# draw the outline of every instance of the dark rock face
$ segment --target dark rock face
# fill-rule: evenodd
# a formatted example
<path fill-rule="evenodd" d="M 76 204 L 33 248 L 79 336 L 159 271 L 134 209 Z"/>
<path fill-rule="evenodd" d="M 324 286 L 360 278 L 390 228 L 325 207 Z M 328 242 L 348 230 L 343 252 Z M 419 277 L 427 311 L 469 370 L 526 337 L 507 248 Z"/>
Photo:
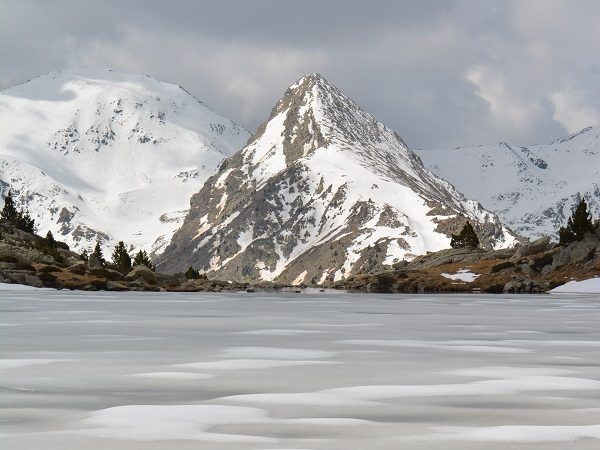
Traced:
<path fill-rule="evenodd" d="M 473 223 L 484 246 L 488 249 L 513 242 L 513 238 L 494 215 L 483 210 L 480 205 L 467 200 L 449 184 L 428 172 L 417 157 L 396 134 L 374 119 L 318 74 L 303 78 L 289 89 L 273 109 L 268 121 L 261 125 L 246 147 L 223 163 L 220 168 L 192 198 L 189 214 L 162 256 L 157 261 L 157 269 L 168 273 L 182 271 L 192 266 L 220 279 L 252 282 L 266 280 L 295 284 L 306 283 L 316 284 L 341 279 L 360 272 L 381 270 L 401 260 L 429 250 L 438 250 L 449 245 L 449 234 L 459 231 L 467 219 Z"/>

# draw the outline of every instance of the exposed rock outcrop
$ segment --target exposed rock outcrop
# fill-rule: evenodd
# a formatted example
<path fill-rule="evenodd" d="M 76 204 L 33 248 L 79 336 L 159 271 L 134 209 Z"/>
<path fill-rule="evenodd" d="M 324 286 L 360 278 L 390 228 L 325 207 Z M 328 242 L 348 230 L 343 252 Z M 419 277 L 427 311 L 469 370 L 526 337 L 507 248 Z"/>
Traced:
<path fill-rule="evenodd" d="M 127 275 L 108 267 L 92 256 L 86 261 L 78 254 L 70 251 L 67 246 L 59 242 L 57 248 L 49 248 L 44 238 L 16 229 L 6 222 L 0 220 L 0 283 L 21 284 L 37 287 L 46 287 L 60 289 L 93 290 L 126 291 L 136 290 L 141 291 L 206 291 L 219 292 L 225 290 L 245 290 L 248 285 L 223 282 L 206 278 L 190 281 L 183 274 L 171 275 L 156 273 L 146 266 L 137 266 Z"/>
<path fill-rule="evenodd" d="M 593 233 L 587 234 L 583 240 L 562 247 L 550 242 L 550 237 L 544 237 L 511 250 L 487 251 L 480 249 L 448 249 L 418 257 L 409 262 L 395 264 L 395 270 L 373 274 L 363 274 L 332 284 L 334 288 L 371 292 L 469 292 L 474 291 L 496 293 L 541 293 L 574 279 L 579 280 L 600 276 L 600 227 Z"/>

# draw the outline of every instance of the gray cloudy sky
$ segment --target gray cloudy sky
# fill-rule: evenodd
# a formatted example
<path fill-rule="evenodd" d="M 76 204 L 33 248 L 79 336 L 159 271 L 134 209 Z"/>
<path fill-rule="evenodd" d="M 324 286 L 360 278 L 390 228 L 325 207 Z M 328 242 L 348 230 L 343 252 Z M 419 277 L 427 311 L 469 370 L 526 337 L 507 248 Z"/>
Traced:
<path fill-rule="evenodd" d="M 294 81 L 305 73 L 320 72 L 378 119 L 397 131 L 414 148 L 449 147 L 507 140 L 523 144 L 548 142 L 589 125 L 600 125 L 600 0 L 442 0 L 438 1 L 218 0 L 211 1 L 159 0 L 0 0 L 0 88 L 64 67 L 100 65 L 133 72 L 143 72 L 161 80 L 180 84 L 224 115 L 253 131 L 267 116 L 273 104 Z"/>

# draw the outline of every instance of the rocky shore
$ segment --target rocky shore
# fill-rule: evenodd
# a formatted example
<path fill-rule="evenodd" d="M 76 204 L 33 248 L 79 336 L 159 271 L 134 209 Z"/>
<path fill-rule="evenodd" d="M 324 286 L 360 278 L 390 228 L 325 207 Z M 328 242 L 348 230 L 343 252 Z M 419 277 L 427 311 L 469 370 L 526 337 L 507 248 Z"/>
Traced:
<path fill-rule="evenodd" d="M 600 227 L 581 240 L 562 247 L 552 242 L 547 236 L 512 249 L 493 251 L 465 248 L 444 250 L 417 257 L 411 261 L 397 263 L 392 270 L 358 275 L 324 286 L 319 286 L 358 292 L 396 293 L 473 292 L 500 293 L 542 293 L 572 280 L 580 280 L 600 276 Z M 50 253 L 43 246 L 44 238 L 15 228 L 6 222 L 0 221 L 0 282 L 61 289 L 85 290 L 132 291 L 214 292 L 262 289 L 277 290 L 284 287 L 270 284 L 266 286 L 209 279 L 205 277 L 190 280 L 183 274 L 172 275 L 156 272 L 141 264 L 125 274 L 105 266 L 92 256 L 86 259 L 69 249 L 67 245 L 59 242 L 57 248 Z"/>
<path fill-rule="evenodd" d="M 44 238 L 18 229 L 4 221 L 0 221 L 0 282 L 50 288 L 78 290 L 139 291 L 171 291 L 190 292 L 203 291 L 218 292 L 228 290 L 244 290 L 248 288 L 247 284 L 225 282 L 203 278 L 189 279 L 182 275 L 169 275 L 153 271 L 148 267 L 141 265 L 135 267 L 129 273 L 125 274 L 104 266 L 92 255 L 86 260 L 80 255 L 71 251 L 66 244 L 58 242 L 57 248 L 50 251 L 44 248 Z"/>
<path fill-rule="evenodd" d="M 332 288 L 363 292 L 418 293 L 439 292 L 543 293 L 572 280 L 581 280 L 600 276 L 600 227 L 592 233 L 588 233 L 583 240 L 563 246 L 554 243 L 546 236 L 512 249 L 493 251 L 465 248 L 444 250 L 417 257 L 409 262 L 402 262 L 395 265 L 394 270 L 371 274 L 359 275 L 330 284 Z"/>

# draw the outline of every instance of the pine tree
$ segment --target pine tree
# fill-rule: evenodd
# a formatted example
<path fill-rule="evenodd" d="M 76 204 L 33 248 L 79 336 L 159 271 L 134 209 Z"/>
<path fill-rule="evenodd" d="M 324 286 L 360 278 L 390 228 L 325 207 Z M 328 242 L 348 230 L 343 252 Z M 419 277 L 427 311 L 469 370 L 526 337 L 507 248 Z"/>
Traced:
<path fill-rule="evenodd" d="M 87 262 L 89 258 L 88 251 L 85 249 L 84 249 L 81 254 L 81 258 L 86 262 Z"/>
<path fill-rule="evenodd" d="M 582 240 L 585 234 L 594 230 L 593 222 L 587 208 L 587 204 L 583 198 L 582 198 L 575 209 L 574 209 L 570 218 L 568 219 L 566 227 L 561 227 L 559 231 L 559 245 L 566 245 L 573 242 Z"/>
<path fill-rule="evenodd" d="M 195 270 L 191 265 L 185 273 L 186 278 L 189 279 L 198 279 L 200 276 L 199 271 Z"/>
<path fill-rule="evenodd" d="M 30 233 L 34 233 L 35 224 L 34 220 L 30 216 L 28 212 L 23 210 L 17 210 L 12 196 L 12 192 L 10 190 L 4 200 L 4 207 L 0 214 L 1 218 L 11 223 L 14 227 Z"/>
<path fill-rule="evenodd" d="M 112 263 L 117 270 L 124 274 L 129 273 L 132 269 L 132 263 L 131 258 L 127 250 L 123 241 L 119 241 L 113 252 L 112 257 Z"/>
<path fill-rule="evenodd" d="M 46 236 L 45 239 L 45 244 L 49 249 L 56 250 L 58 247 L 56 240 L 55 240 L 51 231 L 48 231 Z"/>
<path fill-rule="evenodd" d="M 144 250 L 140 250 L 135 256 L 133 262 L 133 266 L 143 265 L 153 270 L 155 269 L 146 251 Z"/>
<path fill-rule="evenodd" d="M 12 196 L 12 192 L 10 190 L 4 200 L 4 206 L 2 212 L 0 213 L 0 217 L 5 220 L 9 221 L 10 223 L 14 224 L 18 216 L 18 212 L 15 206 L 14 200 Z"/>
<path fill-rule="evenodd" d="M 17 214 L 16 220 L 14 221 L 14 225 L 19 229 L 30 233 L 34 233 L 35 223 L 34 219 L 32 219 L 27 211 L 20 210 Z"/>
<path fill-rule="evenodd" d="M 467 221 L 460 232 L 461 233 L 456 234 L 452 234 L 450 246 L 453 248 L 475 248 L 479 247 L 480 242 L 470 222 Z"/>
<path fill-rule="evenodd" d="M 97 241 L 93 253 L 92 251 L 92 256 L 94 256 L 103 266 L 106 262 L 106 261 L 103 255 L 102 249 L 101 249 L 99 241 Z"/>

